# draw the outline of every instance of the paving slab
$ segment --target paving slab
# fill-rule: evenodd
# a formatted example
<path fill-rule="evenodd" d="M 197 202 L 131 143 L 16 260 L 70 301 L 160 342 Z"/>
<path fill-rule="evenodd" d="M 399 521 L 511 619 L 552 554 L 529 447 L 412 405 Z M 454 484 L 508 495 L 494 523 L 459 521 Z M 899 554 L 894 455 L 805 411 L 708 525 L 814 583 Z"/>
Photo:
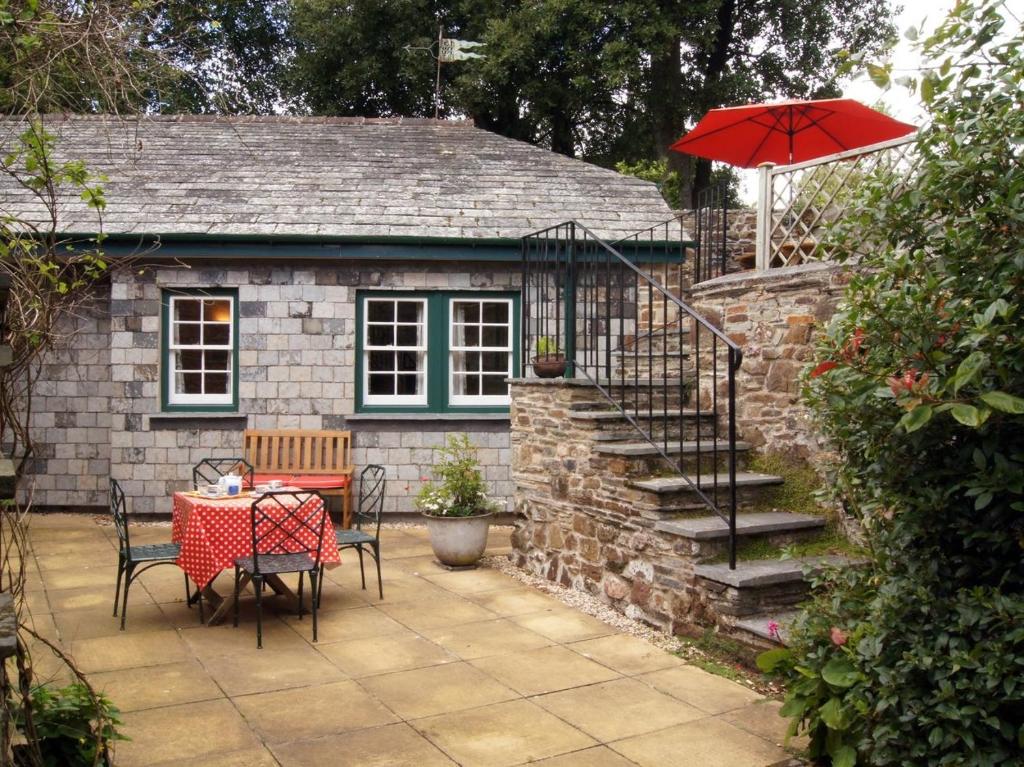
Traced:
<path fill-rule="evenodd" d="M 642 639 L 624 634 L 613 634 L 608 636 L 574 643 L 567 647 L 580 654 L 627 676 L 645 673 L 661 669 L 686 665 L 680 658 Z"/>
<path fill-rule="evenodd" d="M 411 723 L 415 728 L 464 767 L 510 767 L 594 745 L 597 741 L 527 700 L 518 700 L 420 720 Z"/>
<path fill-rule="evenodd" d="M 224 694 L 202 665 L 191 659 L 175 663 L 91 674 L 89 679 L 96 689 L 106 694 L 123 712 L 127 712 L 221 698 Z"/>
<path fill-rule="evenodd" d="M 406 630 L 397 634 L 317 645 L 318 651 L 348 675 L 354 678 L 409 670 L 458 661 L 458 657 L 440 645 L 414 632 Z"/>
<path fill-rule="evenodd" d="M 602 743 L 667 728 L 706 717 L 706 713 L 633 679 L 618 679 L 612 681 L 541 696 L 532 699 L 536 704 L 582 730 Z"/>
<path fill-rule="evenodd" d="M 519 697 L 515 691 L 465 662 L 460 662 L 410 671 L 369 677 L 360 680 L 360 684 L 389 708 L 404 719 L 415 719 L 472 708 L 512 699 Z"/>
<path fill-rule="evenodd" d="M 452 653 L 465 660 L 519 652 L 550 646 L 555 641 L 522 627 L 507 619 L 492 620 L 449 627 L 440 627 L 424 630 L 423 634 Z"/>
<path fill-rule="evenodd" d="M 231 699 L 250 725 L 265 743 L 273 744 L 320 737 L 328 735 L 390 724 L 398 722 L 398 717 L 353 681 L 343 681 L 327 684 L 235 697 Z"/>
<path fill-rule="evenodd" d="M 481 658 L 470 661 L 474 666 L 525 696 L 537 695 L 609 680 L 618 677 L 618 673 L 562 646 L 552 646 L 540 649 Z"/>
<path fill-rule="evenodd" d="M 680 763 L 680 756 L 685 754 L 685 763 L 705 767 L 769 767 L 789 757 L 788 753 L 760 738 L 715 718 L 705 718 L 673 727 L 611 743 L 611 748 L 642 767 L 663 767 Z"/>
<path fill-rule="evenodd" d="M 407 724 L 402 723 L 372 729 L 299 741 L 270 747 L 282 767 L 390 767 L 453 767 L 457 765 L 426 738 Z"/>
<path fill-rule="evenodd" d="M 740 684 L 689 665 L 684 665 L 639 676 L 638 680 L 710 714 L 719 714 L 741 708 L 762 698 L 758 693 Z"/>

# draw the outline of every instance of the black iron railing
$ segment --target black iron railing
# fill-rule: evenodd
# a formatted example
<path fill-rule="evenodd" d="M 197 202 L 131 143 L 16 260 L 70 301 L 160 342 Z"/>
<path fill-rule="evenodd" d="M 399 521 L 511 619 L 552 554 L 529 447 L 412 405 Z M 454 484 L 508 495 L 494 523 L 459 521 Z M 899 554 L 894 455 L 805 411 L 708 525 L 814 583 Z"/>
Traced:
<path fill-rule="evenodd" d="M 742 361 L 741 350 L 731 339 L 685 303 L 673 288 L 674 275 L 681 274 L 687 242 L 670 249 L 667 238 L 656 247 L 643 244 L 644 238 L 626 238 L 613 247 L 576 222 L 569 222 L 525 236 L 522 241 L 523 297 L 523 376 L 528 375 L 530 362 L 538 346 L 566 355 L 566 377 L 587 379 L 686 484 L 699 500 L 728 524 L 730 535 L 730 565 L 735 565 L 736 469 L 735 375 Z"/>
<path fill-rule="evenodd" d="M 724 184 L 701 190 L 697 196 L 697 205 L 692 212 L 693 222 L 692 230 L 695 236 L 697 245 L 693 271 L 695 284 L 726 274 L 729 268 L 728 253 L 728 189 Z"/>

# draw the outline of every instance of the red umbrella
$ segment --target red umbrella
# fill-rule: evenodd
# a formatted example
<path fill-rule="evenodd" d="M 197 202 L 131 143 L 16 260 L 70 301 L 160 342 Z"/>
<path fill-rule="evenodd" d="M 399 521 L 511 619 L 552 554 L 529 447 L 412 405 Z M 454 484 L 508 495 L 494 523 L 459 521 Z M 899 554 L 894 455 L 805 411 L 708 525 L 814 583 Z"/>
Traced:
<path fill-rule="evenodd" d="M 901 122 L 851 99 L 829 99 L 809 101 L 789 101 L 710 110 L 691 131 L 672 145 L 672 150 L 744 167 L 755 167 L 762 163 L 791 164 L 904 136 L 916 130 L 915 126 Z"/>

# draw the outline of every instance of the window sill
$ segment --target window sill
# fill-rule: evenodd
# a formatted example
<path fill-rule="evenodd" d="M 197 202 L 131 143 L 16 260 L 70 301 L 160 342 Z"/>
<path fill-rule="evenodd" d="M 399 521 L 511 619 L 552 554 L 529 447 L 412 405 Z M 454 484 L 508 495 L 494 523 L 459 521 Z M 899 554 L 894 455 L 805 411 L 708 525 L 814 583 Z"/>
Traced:
<path fill-rule="evenodd" d="M 207 430 L 233 430 L 246 427 L 248 419 L 247 414 L 231 412 L 178 411 L 149 415 L 149 431 L 164 430 L 202 429 Z"/>
<path fill-rule="evenodd" d="M 510 421 L 510 413 L 502 412 L 493 413 L 481 412 L 468 412 L 464 413 L 450 412 L 441 413 L 419 412 L 362 412 L 345 416 L 345 421 L 445 421 Z"/>

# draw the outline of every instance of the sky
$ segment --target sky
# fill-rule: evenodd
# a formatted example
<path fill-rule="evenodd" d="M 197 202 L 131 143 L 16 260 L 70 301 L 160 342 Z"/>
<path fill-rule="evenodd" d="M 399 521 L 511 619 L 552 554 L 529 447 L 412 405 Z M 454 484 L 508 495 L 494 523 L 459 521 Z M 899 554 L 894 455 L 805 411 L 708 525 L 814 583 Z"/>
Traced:
<path fill-rule="evenodd" d="M 925 33 L 933 31 L 955 4 L 955 0 L 896 0 L 890 4 L 903 7 L 895 22 L 900 39 L 892 55 L 893 78 L 906 74 L 912 75 L 920 65 L 920 60 L 910 41 L 903 36 L 904 31 L 910 27 L 919 27 L 923 22 Z M 904 88 L 895 85 L 885 92 L 875 86 L 866 75 L 862 74 L 843 84 L 843 96 L 855 99 L 870 106 L 883 102 L 892 116 L 905 122 L 920 125 L 923 120 L 923 114 L 916 96 L 911 96 Z M 741 176 L 741 193 L 745 203 L 756 204 L 756 185 L 757 171 L 738 169 Z M 1024 4 L 1024 0 L 1010 0 L 1010 6 L 1019 3 Z"/>

